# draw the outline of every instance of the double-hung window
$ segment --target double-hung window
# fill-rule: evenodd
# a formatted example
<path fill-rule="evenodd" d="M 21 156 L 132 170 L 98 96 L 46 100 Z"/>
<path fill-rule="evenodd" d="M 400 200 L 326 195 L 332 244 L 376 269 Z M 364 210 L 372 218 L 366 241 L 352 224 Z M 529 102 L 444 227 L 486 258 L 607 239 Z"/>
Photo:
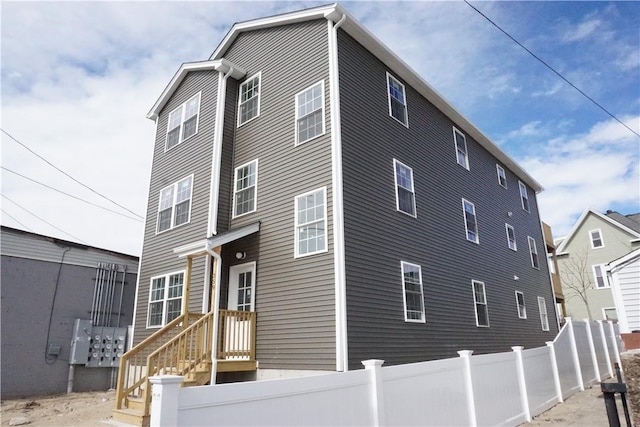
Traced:
<path fill-rule="evenodd" d="M 327 226 L 326 203 L 326 189 L 325 187 L 300 195 L 295 198 L 295 225 L 296 229 L 295 238 L 295 256 L 299 257 L 327 251 Z"/>
<path fill-rule="evenodd" d="M 165 188 L 160 191 L 157 227 L 157 232 L 159 233 L 189 222 L 190 218 L 190 212 L 192 193 L 193 174 Z"/>
<path fill-rule="evenodd" d="M 517 251 L 517 245 L 515 235 L 514 227 L 508 224 L 505 224 L 506 228 L 506 232 L 508 244 L 508 247 L 512 250 Z"/>
<path fill-rule="evenodd" d="M 181 105 L 172 111 L 169 115 L 165 148 L 165 151 L 170 149 L 197 133 L 198 127 L 198 122 L 201 94 L 199 92 Z"/>
<path fill-rule="evenodd" d="M 395 180 L 396 192 L 396 202 L 397 210 L 414 217 L 417 217 L 413 177 L 413 173 L 411 168 L 394 159 Z"/>
<path fill-rule="evenodd" d="M 537 268 L 539 268 L 539 259 L 537 251 L 536 243 L 534 239 L 532 237 L 528 236 L 528 243 L 530 252 L 531 262 L 532 267 Z"/>
<path fill-rule="evenodd" d="M 606 279 L 604 271 L 604 266 L 602 265 L 593 265 L 592 268 L 593 269 L 594 281 L 596 288 L 600 289 L 603 288 L 607 288 L 609 287 L 608 282 Z"/>
<path fill-rule="evenodd" d="M 407 106 L 405 92 L 405 86 L 387 72 L 388 101 L 389 103 L 389 115 L 404 125 L 408 127 L 407 112 Z"/>
<path fill-rule="evenodd" d="M 296 111 L 296 145 L 301 144 L 325 133 L 324 114 L 324 81 L 321 81 L 316 84 L 296 95 L 295 103 Z"/>
<path fill-rule="evenodd" d="M 528 194 L 526 186 L 520 180 L 519 182 L 519 189 L 522 209 L 528 212 L 530 211 Z"/>
<path fill-rule="evenodd" d="M 257 197 L 258 159 L 235 169 L 234 188 L 233 218 L 243 215 L 256 211 Z"/>
<path fill-rule="evenodd" d="M 465 227 L 466 238 L 467 240 L 475 243 L 479 243 L 479 240 L 477 222 L 475 208 L 474 204 L 462 198 L 463 211 Z"/>
<path fill-rule="evenodd" d="M 151 283 L 148 313 L 147 327 L 159 327 L 165 325 L 181 315 L 182 307 L 182 300 L 184 280 L 184 272 L 179 272 L 152 278 Z"/>
<path fill-rule="evenodd" d="M 461 166 L 468 170 L 469 170 L 469 164 L 468 153 L 467 149 L 466 138 L 464 134 L 454 127 L 453 130 L 454 140 L 456 151 L 456 155 L 457 163 Z"/>
<path fill-rule="evenodd" d="M 239 90 L 238 127 L 259 116 L 260 112 L 260 96 L 261 74 L 260 72 L 249 78 L 241 84 Z"/>
<path fill-rule="evenodd" d="M 544 297 L 537 297 L 540 315 L 541 322 L 541 326 L 543 331 L 549 331 L 548 312 L 547 314 L 546 303 Z"/>
<path fill-rule="evenodd" d="M 519 291 L 515 291 L 516 300 L 518 316 L 521 319 L 525 319 L 527 318 L 526 313 L 526 308 L 525 304 L 524 295 L 523 293 Z"/>
<path fill-rule="evenodd" d="M 507 189 L 507 183 L 506 174 L 504 168 L 497 164 L 496 166 L 497 172 L 497 176 L 499 185 L 500 185 L 506 189 Z"/>
<path fill-rule="evenodd" d="M 420 266 L 402 261 L 401 263 L 402 273 L 405 316 L 405 322 L 425 322 L 424 299 Z"/>
<path fill-rule="evenodd" d="M 485 291 L 485 284 L 482 282 L 473 280 L 472 282 L 475 308 L 476 324 L 479 327 L 489 327 L 489 320 L 487 303 Z"/>
<path fill-rule="evenodd" d="M 594 230 L 590 230 L 589 233 L 591 244 L 592 249 L 596 249 L 604 247 L 604 244 L 601 231 L 600 229 L 596 229 Z"/>

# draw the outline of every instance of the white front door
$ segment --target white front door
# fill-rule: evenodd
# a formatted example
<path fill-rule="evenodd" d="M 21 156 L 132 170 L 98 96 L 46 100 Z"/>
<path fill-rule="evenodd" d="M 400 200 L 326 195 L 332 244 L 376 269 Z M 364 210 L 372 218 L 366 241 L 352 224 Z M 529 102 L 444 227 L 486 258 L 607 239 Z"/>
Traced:
<path fill-rule="evenodd" d="M 229 282 L 228 305 L 228 310 L 243 311 L 254 311 L 255 270 L 256 266 L 256 262 L 252 262 L 230 267 Z"/>
<path fill-rule="evenodd" d="M 223 352 L 223 359 L 230 360 L 246 360 L 250 359 L 252 329 L 254 326 L 249 317 L 249 313 L 227 313 L 223 321 L 224 325 Z M 228 310 L 239 312 L 254 312 L 254 306 L 255 274 L 256 263 L 254 262 L 230 267 L 229 278 Z"/>

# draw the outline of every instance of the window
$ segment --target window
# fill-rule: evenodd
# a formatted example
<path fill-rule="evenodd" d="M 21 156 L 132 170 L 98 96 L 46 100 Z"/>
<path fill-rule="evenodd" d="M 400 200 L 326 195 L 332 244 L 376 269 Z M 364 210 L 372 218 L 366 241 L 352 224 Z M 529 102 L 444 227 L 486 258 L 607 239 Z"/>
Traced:
<path fill-rule="evenodd" d="M 416 210 L 415 195 L 414 190 L 412 169 L 405 165 L 394 159 L 396 194 L 396 202 L 397 210 L 414 217 L 417 217 Z"/>
<path fill-rule="evenodd" d="M 463 210 L 465 226 L 466 236 L 467 240 L 475 243 L 479 243 L 477 224 L 475 209 L 474 204 L 464 199 L 462 199 Z"/>
<path fill-rule="evenodd" d="M 599 229 L 595 229 L 597 230 L 593 230 L 589 231 L 590 238 L 591 242 L 591 247 L 594 249 L 605 247 L 604 246 L 601 230 Z"/>
<path fill-rule="evenodd" d="M 235 175 L 233 215 L 234 218 L 242 215 L 256 211 L 257 184 L 258 164 L 258 159 L 234 169 L 235 171 Z"/>
<path fill-rule="evenodd" d="M 166 151 L 179 144 L 197 133 L 200 102 L 201 93 L 198 93 L 183 104 L 175 109 L 169 114 L 165 150 Z"/>
<path fill-rule="evenodd" d="M 295 105 L 296 107 L 296 145 L 301 144 L 325 133 L 324 120 L 324 82 L 322 81 L 296 95 Z"/>
<path fill-rule="evenodd" d="M 507 183 L 505 170 L 500 165 L 496 165 L 497 170 L 497 174 L 499 185 L 500 185 L 506 189 L 507 189 Z"/>
<path fill-rule="evenodd" d="M 521 319 L 525 319 L 527 318 L 526 314 L 526 310 L 524 298 L 524 294 L 523 293 L 519 291 L 515 291 L 516 300 L 517 306 L 518 317 Z"/>
<path fill-rule="evenodd" d="M 485 291 L 485 286 L 483 282 L 476 281 L 472 281 L 474 297 L 475 308 L 476 324 L 479 327 L 489 327 L 489 323 L 488 310 Z"/>
<path fill-rule="evenodd" d="M 506 228 L 506 233 L 507 237 L 508 245 L 509 248 L 515 251 L 517 251 L 517 245 L 515 237 L 515 232 L 513 226 L 509 225 L 510 224 L 505 224 Z"/>
<path fill-rule="evenodd" d="M 537 297 L 540 315 L 542 330 L 545 331 L 549 331 L 548 315 L 547 313 L 546 306 L 546 302 L 544 298 L 542 297 Z"/>
<path fill-rule="evenodd" d="M 539 262 L 536 244 L 535 240 L 532 237 L 528 236 L 528 242 L 530 251 L 531 261 L 532 267 L 537 268 L 539 268 Z"/>
<path fill-rule="evenodd" d="M 615 307 L 604 307 L 603 309 L 602 307 L 603 317 L 605 320 L 618 321 L 618 317 L 617 312 Z"/>
<path fill-rule="evenodd" d="M 465 135 L 458 130 L 454 126 L 453 130 L 454 140 L 456 149 L 457 163 L 469 171 L 469 164 L 467 148 L 466 139 Z"/>
<path fill-rule="evenodd" d="M 592 266 L 594 277 L 594 282 L 596 286 L 596 288 L 608 288 L 609 286 L 608 282 L 605 277 L 604 272 L 604 266 L 602 265 L 594 265 Z"/>
<path fill-rule="evenodd" d="M 418 265 L 408 263 L 403 261 L 401 263 L 403 279 L 404 306 L 405 312 L 405 321 L 410 322 L 425 322 L 424 300 L 421 273 L 421 267 Z"/>
<path fill-rule="evenodd" d="M 159 233 L 189 222 L 190 218 L 190 210 L 192 191 L 193 176 L 190 176 L 161 190 L 159 200 L 159 206 L 157 226 L 157 232 Z"/>
<path fill-rule="evenodd" d="M 159 327 L 165 325 L 180 316 L 182 308 L 182 298 L 184 279 L 184 271 L 163 276 L 151 278 L 151 285 L 149 303 L 147 327 Z"/>
<path fill-rule="evenodd" d="M 388 97 L 389 105 L 389 114 L 399 122 L 408 127 L 407 114 L 407 110 L 404 85 L 388 73 L 387 74 Z"/>
<path fill-rule="evenodd" d="M 295 256 L 299 257 L 327 251 L 327 235 L 326 230 L 327 226 L 326 215 L 326 187 L 295 197 L 295 209 L 296 215 L 295 222 L 296 226 L 295 245 Z"/>
<path fill-rule="evenodd" d="M 522 209 L 528 212 L 530 211 L 529 208 L 529 202 L 527 190 L 526 186 L 520 181 L 519 182 L 519 189 L 521 200 Z"/>
<path fill-rule="evenodd" d="M 248 79 L 240 85 L 239 92 L 239 102 L 238 127 L 259 116 L 260 112 L 260 92 L 261 72 Z"/>

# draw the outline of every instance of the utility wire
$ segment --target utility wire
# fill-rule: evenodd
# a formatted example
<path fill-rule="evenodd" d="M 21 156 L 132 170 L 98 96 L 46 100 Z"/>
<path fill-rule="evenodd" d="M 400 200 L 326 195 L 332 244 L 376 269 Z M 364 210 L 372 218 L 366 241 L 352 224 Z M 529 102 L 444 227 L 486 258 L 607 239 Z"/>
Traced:
<path fill-rule="evenodd" d="M 471 4 L 468 0 L 464 0 L 467 5 L 469 6 L 482 16 L 494 26 L 513 41 L 527 52 L 559 77 L 598 107 L 608 115 L 621 124 L 630 131 L 640 138 L 640 134 L 634 130 L 610 112 L 603 106 L 571 82 L 560 73 L 531 51 L 502 28 L 483 13 Z"/>
<path fill-rule="evenodd" d="M 67 196 L 91 205 L 105 210 L 135 221 L 142 222 L 142 220 L 135 218 L 114 210 L 105 207 L 86 200 L 65 192 L 33 179 L 14 171 L 3 166 L 0 166 L 0 168 L 6 171 L 16 175 L 30 181 Z"/>
<path fill-rule="evenodd" d="M 142 220 L 144 218 L 140 215 L 123 206 L 86 185 L 54 165 L 46 159 L 38 154 L 21 142 L 4 130 L 0 128 L 1 131 L 14 141 L 42 160 L 75 182 L 88 189 L 99 196 L 134 215 Z"/>
<path fill-rule="evenodd" d="M 8 213 L 3 209 L 0 208 L 0 211 L 20 225 L 28 230 L 28 231 L 32 232 L 34 231 L 19 221 Z"/>
<path fill-rule="evenodd" d="M 23 207 L 2 193 L 1 196 L 18 207 L 22 209 L 33 216 L 50 226 L 63 233 L 77 240 L 86 245 L 90 245 L 88 243 L 77 237 L 65 231 L 50 223 L 36 215 L 27 209 Z"/>

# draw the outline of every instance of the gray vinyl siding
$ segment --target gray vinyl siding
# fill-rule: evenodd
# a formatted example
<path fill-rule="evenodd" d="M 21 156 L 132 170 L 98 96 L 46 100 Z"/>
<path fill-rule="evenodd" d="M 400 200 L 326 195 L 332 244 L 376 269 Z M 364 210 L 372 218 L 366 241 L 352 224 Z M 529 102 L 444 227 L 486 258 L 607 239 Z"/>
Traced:
<path fill-rule="evenodd" d="M 218 205 L 217 232 L 220 233 L 229 230 L 232 212 L 231 206 L 232 206 L 234 170 L 233 161 L 235 142 L 237 100 L 239 84 L 233 79 L 229 78 L 227 81 L 223 139 L 219 190 L 218 201 Z"/>
<path fill-rule="evenodd" d="M 242 33 L 225 54 L 225 58 L 245 69 L 249 77 L 261 71 L 260 116 L 236 129 L 233 168 L 258 158 L 257 212 L 231 220 L 232 229 L 261 220 L 259 236 L 250 237 L 226 246 L 223 255 L 228 261 L 226 268 L 238 262 L 232 257 L 236 249 L 247 252 L 247 258 L 241 262 L 257 261 L 257 276 L 255 309 L 257 313 L 257 357 L 261 368 L 335 370 L 335 326 L 331 182 L 331 148 L 329 114 L 327 20 L 310 22 Z M 299 195 L 326 186 L 327 200 L 328 252 L 294 259 L 294 198 Z M 324 79 L 325 134 L 295 148 L 295 95 Z"/>
<path fill-rule="evenodd" d="M 134 337 L 136 344 L 154 332 L 156 328 L 146 329 L 147 322 L 150 282 L 152 277 L 185 270 L 186 261 L 177 257 L 173 252 L 174 248 L 206 238 L 209 213 L 211 169 L 217 97 L 218 73 L 214 71 L 194 71 L 187 75 L 159 115 L 153 157 L 143 249 L 142 253 Z M 193 174 L 190 222 L 156 235 L 159 194 L 161 189 Z M 165 152 L 167 125 L 169 113 L 198 92 L 201 92 L 200 114 L 197 134 Z M 205 257 L 194 259 L 191 280 L 191 292 L 189 300 L 189 311 L 202 312 L 205 265 Z"/>
<path fill-rule="evenodd" d="M 516 175 L 505 167 L 509 188 L 505 190 L 497 183 L 496 159 L 466 134 L 470 171 L 457 164 L 452 128 L 454 123 L 404 82 L 408 107 L 408 129 L 389 116 L 386 73 L 397 76 L 343 31 L 339 31 L 339 60 L 343 155 L 348 347 L 350 368 L 359 368 L 361 359 L 383 358 L 386 365 L 457 356 L 457 350 L 469 349 L 479 353 L 510 350 L 512 345 L 539 346 L 552 339 L 557 328 L 554 305 L 537 205 L 533 191 L 529 188 L 530 214 L 521 209 Z M 401 261 L 419 264 L 422 271 L 426 324 L 404 322 Z M 396 211 L 393 158 L 413 169 L 417 219 Z M 490 322 L 490 328 L 476 328 L 471 280 L 484 281 Z M 475 204 L 480 245 L 466 241 L 462 202 L 462 197 Z M 551 332 L 542 332 L 536 296 L 543 296 L 546 300 Z M 531 267 L 526 236 L 536 239 L 540 270 Z M 514 290 L 524 292 L 528 319 L 518 319 Z M 518 252 L 511 251 L 507 245 L 505 221 L 515 228 Z"/>

